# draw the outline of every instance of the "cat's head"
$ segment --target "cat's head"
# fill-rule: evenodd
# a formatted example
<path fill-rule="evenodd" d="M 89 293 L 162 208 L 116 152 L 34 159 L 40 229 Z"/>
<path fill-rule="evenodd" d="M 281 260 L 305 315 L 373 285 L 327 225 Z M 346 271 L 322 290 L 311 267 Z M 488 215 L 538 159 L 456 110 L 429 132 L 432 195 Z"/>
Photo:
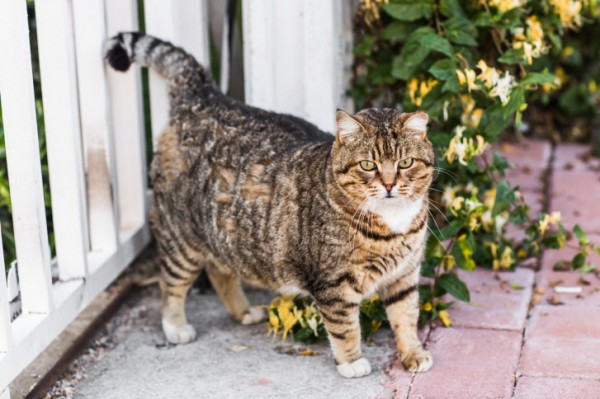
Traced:
<path fill-rule="evenodd" d="M 337 137 L 333 146 L 333 172 L 339 185 L 351 201 L 360 206 L 372 199 L 377 203 L 384 202 L 391 205 L 395 202 L 406 205 L 421 199 L 427 192 L 433 178 L 434 154 L 431 142 L 428 140 L 426 132 L 428 117 L 424 112 L 404 113 L 391 109 L 376 109 L 372 108 L 363 110 L 354 115 L 338 110 L 336 115 L 337 127 Z"/>

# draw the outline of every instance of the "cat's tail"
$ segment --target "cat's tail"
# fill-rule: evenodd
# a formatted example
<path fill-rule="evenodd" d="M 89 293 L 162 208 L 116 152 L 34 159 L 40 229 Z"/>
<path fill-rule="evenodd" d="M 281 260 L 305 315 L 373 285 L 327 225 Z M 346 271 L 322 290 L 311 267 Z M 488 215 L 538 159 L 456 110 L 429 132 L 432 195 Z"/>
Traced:
<path fill-rule="evenodd" d="M 213 83 L 209 73 L 203 66 L 198 63 L 194 57 L 183 50 L 166 41 L 138 32 L 122 32 L 105 41 L 105 59 L 115 70 L 126 71 L 134 61 L 155 70 L 172 84 L 176 84 L 181 88 L 186 85 L 192 88 Z"/>

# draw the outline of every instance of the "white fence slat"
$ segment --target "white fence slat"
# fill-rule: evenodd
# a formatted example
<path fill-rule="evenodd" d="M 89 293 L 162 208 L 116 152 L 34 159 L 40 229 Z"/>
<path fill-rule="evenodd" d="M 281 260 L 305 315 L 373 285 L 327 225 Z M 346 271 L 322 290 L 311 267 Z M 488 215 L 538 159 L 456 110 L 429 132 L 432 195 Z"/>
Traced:
<path fill-rule="evenodd" d="M 117 197 L 118 190 L 115 173 L 115 159 L 112 142 L 109 98 L 102 51 L 104 41 L 106 37 L 104 4 L 103 0 L 73 0 L 73 9 L 81 121 L 88 188 L 89 223 L 91 246 L 92 250 L 115 250 L 117 243 Z"/>
<path fill-rule="evenodd" d="M 9 351 L 13 345 L 13 341 L 11 320 L 9 306 L 9 300 L 7 290 L 7 284 L 5 272 L 5 265 L 2 241 L 0 238 L 0 353 Z M 0 236 L 1 238 L 1 231 Z"/>
<path fill-rule="evenodd" d="M 0 52 L 3 58 L 0 62 L 0 85 L 9 177 L 10 182 L 13 217 L 23 308 L 23 312 L 48 313 L 52 310 L 50 258 L 44 203 L 33 85 L 26 5 L 24 1 L 1 1 L 0 6 Z"/>
<path fill-rule="evenodd" d="M 272 13 L 275 0 L 258 1 L 242 0 L 243 39 L 245 99 L 247 103 L 258 107 L 270 110 L 277 110 L 275 98 L 275 86 L 272 79 L 275 75 L 273 21 Z"/>
<path fill-rule="evenodd" d="M 343 21 L 349 18 L 350 3 L 339 0 L 294 0 L 283 3 L 275 0 L 262 1 L 242 0 L 243 9 L 245 92 L 246 103 L 278 112 L 290 113 L 309 120 L 325 131 L 333 132 L 335 128 L 335 110 L 339 107 L 348 109 L 349 105 L 345 95 L 348 77 L 348 54 L 351 50 L 351 27 Z"/>
<path fill-rule="evenodd" d="M 145 13 L 146 33 L 170 41 L 174 44 L 183 48 L 192 55 L 204 66 L 208 66 L 210 62 L 208 24 L 206 0 L 168 2 L 161 0 L 145 0 Z M 151 99 L 151 112 L 153 136 L 155 140 L 168 124 L 169 118 L 168 93 L 166 81 L 151 69 L 149 74 Z"/>
<path fill-rule="evenodd" d="M 350 75 L 348 70 L 352 66 L 347 64 L 346 54 L 351 54 L 352 38 L 345 33 L 351 32 L 351 26 L 344 26 L 344 21 L 352 21 L 351 15 L 344 16 L 345 8 L 349 8 L 349 4 L 340 0 L 321 1 L 317 0 L 304 0 L 304 7 L 304 80 L 304 90 L 305 98 L 304 109 L 307 115 L 307 119 L 326 131 L 335 132 L 335 114 L 336 108 L 341 108 L 351 111 L 346 94 Z"/>
<path fill-rule="evenodd" d="M 87 224 L 87 207 L 85 195 L 85 183 L 79 115 L 78 110 L 77 82 L 70 2 L 63 0 L 35 1 L 41 76 L 48 157 L 56 248 L 60 279 L 82 278 L 87 275 L 87 255 L 89 248 Z"/>
<path fill-rule="evenodd" d="M 126 73 L 118 72 L 107 67 L 108 78 L 111 100 L 117 173 L 119 189 L 119 203 L 120 229 L 131 228 L 143 224 L 146 216 L 146 184 L 145 135 L 143 117 L 143 107 L 141 95 L 141 76 L 139 68 L 132 68 Z M 106 0 L 107 24 L 109 38 L 120 31 L 138 31 L 137 0 Z"/>

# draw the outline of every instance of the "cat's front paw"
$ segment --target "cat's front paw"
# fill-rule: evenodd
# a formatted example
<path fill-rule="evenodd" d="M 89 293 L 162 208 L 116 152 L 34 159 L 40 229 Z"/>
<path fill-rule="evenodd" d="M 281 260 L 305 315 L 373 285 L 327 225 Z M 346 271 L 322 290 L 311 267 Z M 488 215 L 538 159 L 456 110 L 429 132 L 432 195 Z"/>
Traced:
<path fill-rule="evenodd" d="M 423 372 L 427 371 L 432 367 L 433 363 L 432 356 L 430 352 L 422 349 L 418 349 L 402 357 L 402 362 L 406 370 L 412 372 Z"/>
<path fill-rule="evenodd" d="M 163 319 L 162 323 L 164 332 L 168 341 L 173 344 L 183 344 L 188 343 L 192 341 L 196 338 L 196 332 L 193 326 L 189 324 L 182 325 L 180 326 L 176 326 L 169 322 Z"/>
<path fill-rule="evenodd" d="M 368 360 L 364 358 L 361 358 L 351 363 L 341 364 L 337 365 L 337 370 L 343 377 L 348 378 L 356 378 L 365 376 L 371 374 L 371 366 Z"/>
<path fill-rule="evenodd" d="M 248 325 L 257 323 L 262 321 L 266 319 L 266 313 L 264 309 L 256 307 L 251 307 L 248 312 L 244 315 L 241 321 L 242 325 Z"/>

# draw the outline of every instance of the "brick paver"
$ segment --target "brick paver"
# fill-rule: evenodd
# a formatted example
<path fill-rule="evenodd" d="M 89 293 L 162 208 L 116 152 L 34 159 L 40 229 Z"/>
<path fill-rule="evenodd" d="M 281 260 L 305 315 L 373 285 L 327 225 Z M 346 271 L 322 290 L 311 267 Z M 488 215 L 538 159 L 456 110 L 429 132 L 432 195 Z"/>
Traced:
<path fill-rule="evenodd" d="M 434 355 L 434 366 L 429 372 L 417 374 L 410 391 L 410 398 L 444 399 L 453 398 L 510 398 L 514 382 L 514 375 L 521 345 L 521 332 L 480 329 L 439 328 L 430 335 L 429 348 Z"/>
<path fill-rule="evenodd" d="M 541 377 L 534 377 L 522 376 L 518 381 L 514 395 L 514 399 L 589 399 L 598 398 L 600 391 L 600 381 L 584 380 L 559 378 Z"/>
<path fill-rule="evenodd" d="M 451 311 L 455 326 L 479 328 L 502 329 L 520 331 L 524 328 L 525 321 L 531 297 L 534 271 L 526 269 L 519 269 L 515 272 L 503 272 L 495 275 L 490 270 L 478 269 L 471 272 L 461 271 L 460 276 L 470 289 L 471 303 L 456 302 Z"/>
<path fill-rule="evenodd" d="M 539 305 L 533 311 L 526 331 L 524 347 L 519 367 L 519 371 L 524 375 L 594 379 L 600 379 L 600 307 L 592 310 L 584 307 Z"/>

